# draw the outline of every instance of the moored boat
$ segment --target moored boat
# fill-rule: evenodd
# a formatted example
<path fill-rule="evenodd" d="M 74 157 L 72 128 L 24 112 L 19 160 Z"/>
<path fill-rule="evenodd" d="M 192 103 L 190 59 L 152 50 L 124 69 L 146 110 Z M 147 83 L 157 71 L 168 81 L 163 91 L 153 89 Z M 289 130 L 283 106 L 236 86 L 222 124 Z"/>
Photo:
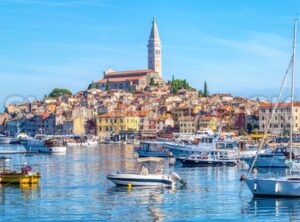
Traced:
<path fill-rule="evenodd" d="M 171 155 L 171 153 L 167 150 L 164 147 L 164 142 L 154 142 L 148 141 L 150 142 L 141 142 L 139 146 L 134 148 L 135 152 L 137 152 L 140 158 L 141 157 L 164 157 L 162 158 L 170 157 Z"/>
<path fill-rule="evenodd" d="M 186 158 L 191 155 L 197 154 L 201 154 L 204 151 L 217 149 L 232 150 L 238 151 L 237 143 L 233 140 L 218 140 L 218 138 L 210 137 L 202 137 L 198 145 L 191 144 L 179 143 L 169 143 L 171 142 L 165 143 L 164 147 L 170 151 L 174 156 L 176 158 Z"/>
<path fill-rule="evenodd" d="M 241 180 L 245 182 L 251 192 L 255 195 L 265 195 L 277 197 L 285 196 L 292 197 L 300 197 L 300 174 L 293 175 L 291 170 L 286 176 L 280 177 L 262 177 L 258 178 L 256 174 L 251 175 L 254 171 L 255 163 L 258 157 L 258 151 L 249 170 L 247 177 L 241 176 Z M 284 78 L 279 95 L 281 95 L 285 80 L 291 68 L 292 73 L 291 84 L 291 101 L 290 105 L 291 115 L 292 118 L 289 118 L 290 130 L 289 154 L 289 160 L 288 162 L 290 166 L 294 165 L 292 156 L 293 146 L 293 140 L 294 110 L 294 85 L 296 56 L 296 48 L 297 26 L 299 20 L 295 19 L 294 29 L 294 33 L 293 52 L 290 64 Z M 261 148 L 267 133 L 270 128 L 271 124 L 279 102 L 280 96 L 279 96 L 276 104 L 272 111 L 271 117 L 269 121 L 261 144 L 259 148 Z"/>
<path fill-rule="evenodd" d="M 147 186 L 166 187 L 170 187 L 174 186 L 179 183 L 183 185 L 187 183 L 177 174 L 178 173 L 173 172 L 166 174 L 163 173 L 161 168 L 156 169 L 154 170 L 144 165 L 143 164 L 141 168 L 139 171 L 133 172 L 122 172 L 118 171 L 107 175 L 107 179 L 114 183 L 115 185 L 120 186 Z M 139 162 L 159 162 L 163 160 L 163 158 L 157 158 L 149 157 L 147 158 L 141 158 L 140 157 Z"/>
<path fill-rule="evenodd" d="M 287 168 L 290 166 L 286 163 L 289 158 L 289 148 L 285 147 L 278 147 L 274 149 L 267 151 L 264 153 L 259 153 L 256 158 L 256 160 L 255 161 L 255 156 L 249 157 L 243 157 L 242 160 L 246 162 L 248 166 L 251 166 L 254 162 L 254 167 L 265 168 Z M 296 159 L 296 157 L 292 151 L 292 159 Z"/>
<path fill-rule="evenodd" d="M 22 165 L 20 171 L 14 170 L 10 164 L 8 167 L 8 163 L 10 159 L 11 158 L 1 157 L 0 158 L 0 183 L 20 184 L 36 184 L 39 182 L 41 175 L 39 172 L 32 171 L 32 167 L 26 164 Z"/>
<path fill-rule="evenodd" d="M 67 146 L 63 145 L 63 142 L 53 138 L 49 138 L 51 139 L 43 139 L 45 140 L 39 139 L 28 139 L 25 144 L 23 144 L 27 152 L 47 153 L 65 153 L 66 151 L 66 147 Z"/>
<path fill-rule="evenodd" d="M 211 149 L 213 150 L 203 150 L 202 152 L 195 154 L 189 155 L 191 156 L 185 157 L 177 158 L 183 165 L 184 166 L 209 166 L 207 165 L 214 166 L 234 166 L 238 164 L 239 160 L 237 153 L 237 151 L 233 150 Z"/>

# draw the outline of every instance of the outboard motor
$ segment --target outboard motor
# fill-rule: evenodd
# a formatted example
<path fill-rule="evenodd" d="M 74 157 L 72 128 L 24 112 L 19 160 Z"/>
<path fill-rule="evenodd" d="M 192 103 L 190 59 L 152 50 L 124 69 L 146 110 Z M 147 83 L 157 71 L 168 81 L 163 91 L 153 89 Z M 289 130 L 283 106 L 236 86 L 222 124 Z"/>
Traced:
<path fill-rule="evenodd" d="M 187 184 L 186 180 L 185 180 L 178 175 L 177 173 L 173 172 L 171 174 L 172 178 L 180 183 L 180 184 L 185 185 Z"/>

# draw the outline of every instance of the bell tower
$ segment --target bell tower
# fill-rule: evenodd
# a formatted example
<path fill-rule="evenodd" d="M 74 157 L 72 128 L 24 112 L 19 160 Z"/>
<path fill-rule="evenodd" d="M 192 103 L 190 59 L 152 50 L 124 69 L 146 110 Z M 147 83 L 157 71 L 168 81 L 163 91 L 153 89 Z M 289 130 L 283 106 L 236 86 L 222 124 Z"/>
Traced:
<path fill-rule="evenodd" d="M 154 17 L 153 16 L 152 26 L 149 38 L 147 48 L 148 46 L 148 69 L 151 69 L 158 73 L 160 77 L 162 77 L 161 50 L 161 44 L 158 31 L 157 25 Z"/>

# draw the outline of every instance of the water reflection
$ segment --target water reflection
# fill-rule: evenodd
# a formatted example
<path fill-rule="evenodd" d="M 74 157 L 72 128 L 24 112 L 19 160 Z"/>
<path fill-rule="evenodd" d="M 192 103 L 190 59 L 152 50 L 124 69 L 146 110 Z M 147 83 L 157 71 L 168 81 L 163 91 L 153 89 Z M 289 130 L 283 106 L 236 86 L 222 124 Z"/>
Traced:
<path fill-rule="evenodd" d="M 298 197 L 297 199 L 293 198 L 278 198 L 258 197 L 254 197 L 249 202 L 247 207 L 245 211 L 246 214 L 252 214 L 260 218 L 268 217 L 270 218 L 275 217 L 279 217 L 283 215 L 287 215 L 289 219 L 293 221 L 299 221 L 300 219 L 300 213 L 299 215 L 300 207 L 300 200 Z"/>
<path fill-rule="evenodd" d="M 187 186 L 174 189 L 150 188 L 133 187 L 129 189 L 125 187 L 115 187 L 105 176 L 112 171 L 123 169 L 134 170 L 137 166 L 133 156 L 133 146 L 115 145 L 101 145 L 97 147 L 76 147 L 68 148 L 65 155 L 11 155 L 13 163 L 18 164 L 26 162 L 37 167 L 42 174 L 40 185 L 36 187 L 18 186 L 0 186 L 0 220 L 7 221 L 12 219 L 25 221 L 40 220 L 67 220 L 74 221 L 91 220 L 136 221 L 172 221 L 187 220 L 194 221 L 211 219 L 220 220 L 234 220 L 239 221 L 244 219 L 260 221 L 285 220 L 289 217 L 293 220 L 300 220 L 298 215 L 300 204 L 300 199 L 284 199 L 254 198 L 247 188 L 240 183 L 239 179 L 241 172 L 238 167 L 215 167 L 193 168 L 183 168 L 177 162 L 174 167 L 175 171 L 187 181 Z M 22 149 L 22 147 L 7 146 L 2 149 Z"/>

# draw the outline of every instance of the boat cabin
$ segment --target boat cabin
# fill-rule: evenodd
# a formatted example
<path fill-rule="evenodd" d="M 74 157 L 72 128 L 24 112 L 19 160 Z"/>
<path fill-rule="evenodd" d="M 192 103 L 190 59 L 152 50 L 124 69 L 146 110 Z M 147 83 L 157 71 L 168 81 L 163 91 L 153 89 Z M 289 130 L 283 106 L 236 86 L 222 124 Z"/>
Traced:
<path fill-rule="evenodd" d="M 151 152 L 164 151 L 164 143 L 154 142 L 142 142 L 139 148 L 139 150 L 144 151 Z"/>
<path fill-rule="evenodd" d="M 0 159 L 0 173 L 4 173 L 10 171 L 12 171 L 12 166 L 9 162 L 11 158 L 8 158 L 4 156 L 1 156 Z"/>

